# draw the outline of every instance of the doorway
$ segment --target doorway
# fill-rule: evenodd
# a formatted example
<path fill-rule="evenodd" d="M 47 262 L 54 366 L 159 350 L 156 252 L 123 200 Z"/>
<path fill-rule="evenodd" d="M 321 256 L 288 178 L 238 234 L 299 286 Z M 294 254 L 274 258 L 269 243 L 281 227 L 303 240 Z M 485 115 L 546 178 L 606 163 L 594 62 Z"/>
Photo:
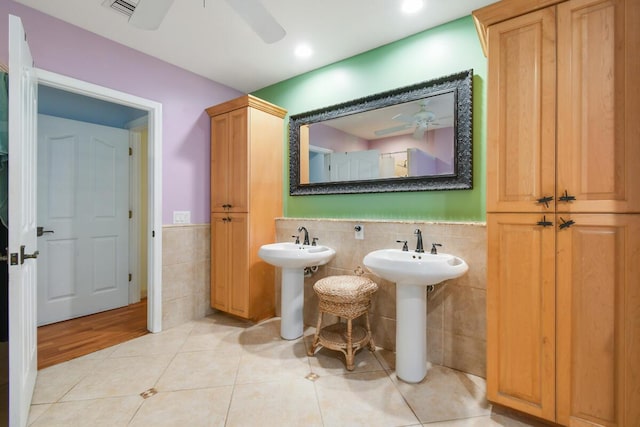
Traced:
<path fill-rule="evenodd" d="M 148 211 L 144 226 L 147 231 L 146 251 L 148 256 L 148 263 L 146 271 L 149 285 L 147 291 L 147 329 L 151 332 L 160 332 L 162 316 L 161 306 L 162 266 L 162 199 L 161 195 L 162 179 L 162 107 L 159 103 L 107 88 L 64 76 L 44 70 L 36 69 L 39 84 L 67 92 L 142 110 L 147 112 L 148 134 L 148 148 L 146 158 L 148 189 L 146 196 Z"/>

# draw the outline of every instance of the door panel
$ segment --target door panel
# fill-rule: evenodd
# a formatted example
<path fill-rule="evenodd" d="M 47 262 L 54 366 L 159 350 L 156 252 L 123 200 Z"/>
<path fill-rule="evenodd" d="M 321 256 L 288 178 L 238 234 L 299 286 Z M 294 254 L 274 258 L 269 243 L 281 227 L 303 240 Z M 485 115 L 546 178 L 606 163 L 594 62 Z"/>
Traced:
<path fill-rule="evenodd" d="M 640 301 L 638 286 L 640 280 L 640 215 L 591 214 L 574 214 L 569 217 L 575 224 L 558 232 L 558 305 L 561 309 L 558 313 L 558 421 L 568 425 L 629 426 L 639 419 L 640 390 L 636 386 L 639 376 L 640 344 L 640 326 L 637 321 L 639 309 L 632 303 Z"/>
<path fill-rule="evenodd" d="M 488 243 L 487 322 L 487 395 L 490 400 L 548 420 L 553 420 L 555 416 L 555 276 L 554 228 L 536 225 L 543 217 L 539 214 L 488 214 Z"/>
<path fill-rule="evenodd" d="M 227 141 L 229 145 L 229 157 L 227 160 L 227 165 L 226 172 L 229 176 L 229 184 L 227 197 L 231 212 L 249 212 L 248 199 L 248 146 L 250 139 L 248 133 L 248 109 L 242 109 L 229 112 L 229 137 Z"/>
<path fill-rule="evenodd" d="M 633 40 L 640 39 L 637 21 L 632 20 L 633 15 L 638 16 L 640 7 L 637 1 L 614 0 L 575 0 L 558 5 L 558 193 L 566 192 L 576 197 L 575 201 L 558 203 L 558 211 L 585 212 L 640 212 L 640 169 L 637 165 L 640 161 L 639 127 L 637 123 L 638 102 L 636 94 L 640 88 L 640 78 L 637 71 L 640 64 L 637 53 L 638 41 L 632 49 Z"/>
<path fill-rule="evenodd" d="M 36 225 L 37 110 L 37 77 L 32 67 L 33 61 L 20 18 L 9 14 L 9 65 L 12 74 L 9 83 L 9 196 L 8 252 L 19 254 L 21 247 L 25 247 L 27 253 L 33 253 L 37 250 Z M 36 304 L 38 265 L 35 259 L 25 259 L 9 265 L 9 424 L 13 426 L 26 426 L 37 373 L 37 351 Z"/>
<path fill-rule="evenodd" d="M 553 196 L 555 192 L 555 31 L 555 17 L 554 8 L 548 8 L 491 26 L 488 35 L 490 53 L 489 58 L 487 149 L 487 212 L 554 212 L 553 201 L 547 206 L 536 201 L 544 196 Z"/>
<path fill-rule="evenodd" d="M 229 231 L 226 218 L 229 216 L 225 213 L 212 213 L 211 216 L 211 281 L 211 307 L 224 311 L 229 311 L 228 294 L 228 282 L 229 270 L 228 266 L 229 252 L 228 247 Z"/>
<path fill-rule="evenodd" d="M 39 202 L 38 222 L 46 230 L 53 230 L 38 238 L 42 249 L 42 273 L 39 277 L 38 322 L 41 325 L 128 305 L 128 208 L 128 173 L 128 134 L 125 130 L 39 115 Z"/>
<path fill-rule="evenodd" d="M 230 177 L 228 172 L 229 144 L 227 144 L 229 129 L 229 117 L 227 113 L 211 118 L 211 212 L 225 212 L 223 205 L 229 204 L 227 197 Z"/>
<path fill-rule="evenodd" d="M 230 313 L 245 317 L 249 317 L 249 265 L 248 250 L 249 246 L 248 221 L 248 214 L 236 214 L 230 216 L 230 220 L 227 224 L 229 235 L 228 245 L 227 249 L 230 257 L 228 266 L 229 270 L 228 283 L 230 298 L 229 309 Z"/>

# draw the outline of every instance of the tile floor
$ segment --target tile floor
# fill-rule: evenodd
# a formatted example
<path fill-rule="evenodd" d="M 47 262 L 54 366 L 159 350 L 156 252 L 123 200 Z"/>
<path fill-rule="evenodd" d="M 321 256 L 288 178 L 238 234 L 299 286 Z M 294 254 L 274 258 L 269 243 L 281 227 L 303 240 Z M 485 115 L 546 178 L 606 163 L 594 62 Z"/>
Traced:
<path fill-rule="evenodd" d="M 339 353 L 321 348 L 314 357 L 306 357 L 306 347 L 310 345 L 313 328 L 306 329 L 304 338 L 292 342 L 279 339 L 279 319 L 271 319 L 254 326 L 218 313 L 156 334 L 150 334 L 116 346 L 39 371 L 29 419 L 30 426 L 274 426 L 450 426 L 529 426 L 533 424 L 493 410 L 485 398 L 485 384 L 482 378 L 439 366 L 431 366 L 426 379 L 421 384 L 408 384 L 397 380 L 393 368 L 393 353 L 381 349 L 373 353 L 365 349 L 357 353 L 355 371 L 346 371 Z M 153 388 L 157 393 L 145 398 L 140 394 Z M 308 378 L 310 373 L 316 373 L 317 379 Z"/>

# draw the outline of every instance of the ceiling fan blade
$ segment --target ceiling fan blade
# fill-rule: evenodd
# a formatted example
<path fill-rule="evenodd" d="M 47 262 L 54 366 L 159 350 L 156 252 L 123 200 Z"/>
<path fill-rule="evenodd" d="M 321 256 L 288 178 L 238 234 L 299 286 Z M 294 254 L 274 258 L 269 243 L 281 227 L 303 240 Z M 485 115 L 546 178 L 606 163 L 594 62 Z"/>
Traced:
<path fill-rule="evenodd" d="M 411 125 L 409 124 L 403 124 L 405 125 L 401 125 L 384 129 L 374 131 L 375 136 L 382 136 L 401 131 L 405 130 L 411 127 Z"/>
<path fill-rule="evenodd" d="M 166 15 L 174 0 L 139 0 L 138 3 L 129 19 L 130 24 L 138 28 L 146 30 L 155 30 L 159 28 L 160 24 Z"/>
<path fill-rule="evenodd" d="M 392 120 L 403 121 L 403 122 L 412 123 L 416 121 L 416 117 L 413 115 L 409 115 L 401 113 L 402 114 L 398 114 L 392 117 Z"/>
<path fill-rule="evenodd" d="M 251 28 L 265 43 L 270 44 L 274 43 L 282 39 L 286 34 L 284 28 L 280 25 L 266 8 L 262 4 L 259 0 L 225 0 L 234 10 Z"/>

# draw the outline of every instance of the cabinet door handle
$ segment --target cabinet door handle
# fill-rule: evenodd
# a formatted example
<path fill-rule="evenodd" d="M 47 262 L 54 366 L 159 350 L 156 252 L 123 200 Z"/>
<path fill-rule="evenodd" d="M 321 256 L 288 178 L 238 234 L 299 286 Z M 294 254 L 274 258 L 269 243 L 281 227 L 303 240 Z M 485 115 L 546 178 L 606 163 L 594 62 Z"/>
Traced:
<path fill-rule="evenodd" d="M 541 198 L 537 199 L 537 203 L 542 204 L 544 204 L 546 208 L 549 208 L 549 202 L 553 201 L 553 196 L 544 196 Z"/>
<path fill-rule="evenodd" d="M 544 227 L 551 226 L 553 225 L 553 223 L 549 221 L 546 220 L 546 215 L 545 217 L 544 215 L 542 220 L 537 222 L 537 225 Z"/>
<path fill-rule="evenodd" d="M 562 217 L 560 218 L 561 224 L 559 225 L 559 229 L 563 229 L 568 228 L 575 224 L 576 223 L 572 220 L 565 221 Z"/>
<path fill-rule="evenodd" d="M 575 196 L 569 195 L 567 190 L 566 189 L 563 195 L 559 197 L 559 200 L 564 202 L 568 202 L 576 200 Z"/>
<path fill-rule="evenodd" d="M 232 220 L 232 218 L 231 217 L 227 217 L 226 220 L 226 221 L 231 222 Z"/>

